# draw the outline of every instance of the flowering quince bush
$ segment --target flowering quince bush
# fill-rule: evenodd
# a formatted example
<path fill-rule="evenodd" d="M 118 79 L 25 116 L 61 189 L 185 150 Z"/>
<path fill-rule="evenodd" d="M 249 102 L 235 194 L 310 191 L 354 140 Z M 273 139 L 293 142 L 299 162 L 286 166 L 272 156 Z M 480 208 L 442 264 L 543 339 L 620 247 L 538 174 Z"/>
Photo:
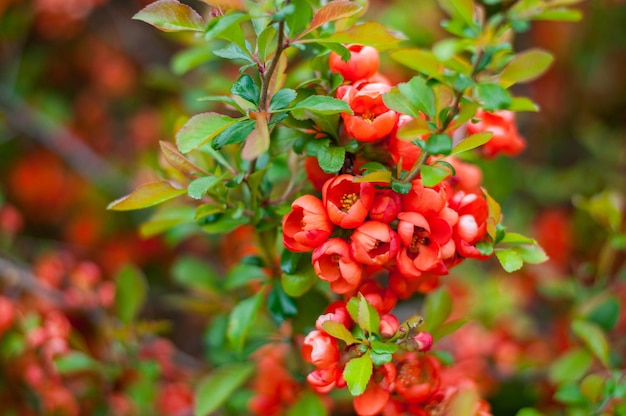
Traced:
<path fill-rule="evenodd" d="M 134 16 L 164 31 L 188 31 L 216 55 L 241 66 L 228 95 L 205 97 L 223 110 L 193 115 L 176 134 L 176 144 L 161 142 L 162 157 L 171 165 L 173 178 L 146 184 L 108 206 L 114 210 L 130 210 L 147 207 L 186 195 L 188 203 L 167 204 L 143 226 L 151 234 L 191 221 L 208 233 L 223 236 L 247 226 L 253 253 L 228 272 L 223 287 L 235 304 L 221 320 L 214 320 L 213 343 L 231 348 L 239 362 L 224 362 L 200 383 L 195 394 L 195 413 L 208 414 L 221 407 L 252 374 L 254 394 L 247 409 L 254 414 L 323 414 L 350 395 L 356 414 L 491 415 L 489 404 L 480 397 L 478 381 L 460 371 L 444 352 L 430 352 L 433 344 L 456 331 L 468 321 L 463 316 L 449 320 L 454 297 L 439 285 L 451 269 L 468 259 L 483 261 L 495 255 L 506 272 L 517 271 L 525 263 L 541 263 L 548 258 L 535 240 L 504 229 L 500 206 L 482 186 L 481 169 L 466 160 L 470 152 L 489 159 L 499 154 L 515 157 L 526 145 L 515 124 L 515 111 L 537 111 L 533 101 L 510 94 L 510 86 L 537 78 L 552 63 L 551 54 L 536 48 L 517 54 L 511 49 L 513 32 L 526 29 L 531 20 L 574 19 L 579 13 L 558 2 L 527 2 L 474 4 L 471 0 L 440 0 L 439 5 L 450 17 L 442 25 L 452 35 L 427 49 L 403 46 L 409 40 L 376 22 L 358 22 L 368 5 L 344 0 L 318 4 L 301 1 L 213 1 L 208 23 L 190 6 L 171 0 L 159 0 Z M 382 53 L 415 72 L 412 77 L 394 85 L 380 64 Z M 582 328 L 593 324 L 583 321 L 575 330 L 594 352 L 597 340 Z M 270 327 L 264 341 L 254 336 L 258 325 Z M 402 300 L 412 312 L 401 318 Z"/>

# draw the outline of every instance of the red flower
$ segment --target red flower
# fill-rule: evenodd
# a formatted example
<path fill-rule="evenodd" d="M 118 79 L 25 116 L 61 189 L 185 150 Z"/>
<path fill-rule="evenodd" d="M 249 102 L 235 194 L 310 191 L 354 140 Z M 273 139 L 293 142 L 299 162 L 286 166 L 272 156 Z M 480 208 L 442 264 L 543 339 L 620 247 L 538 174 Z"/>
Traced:
<path fill-rule="evenodd" d="M 370 219 L 387 223 L 389 223 L 397 218 L 398 213 L 402 211 L 402 199 L 400 195 L 391 190 L 384 190 L 377 194 L 370 209 L 369 214 Z"/>
<path fill-rule="evenodd" d="M 383 288 L 379 283 L 374 280 L 369 280 L 361 286 L 358 291 L 366 298 L 367 302 L 371 304 L 378 312 L 381 315 L 388 314 L 395 306 L 397 302 L 397 297 L 392 290 L 387 287 Z"/>
<path fill-rule="evenodd" d="M 302 353 L 304 360 L 314 365 L 319 368 L 328 368 L 336 365 L 339 359 L 339 352 L 337 343 L 335 339 L 323 332 L 317 330 L 313 330 L 305 337 L 303 346 L 302 347 Z"/>
<path fill-rule="evenodd" d="M 325 207 L 331 222 L 345 229 L 356 228 L 364 222 L 368 214 L 374 199 L 375 193 L 375 189 L 373 184 L 365 182 L 359 183 L 354 182 L 355 177 L 347 174 L 343 174 L 327 181 L 324 186 L 322 192 L 323 206 Z"/>
<path fill-rule="evenodd" d="M 316 392 L 324 394 L 330 392 L 336 385 L 338 388 L 338 379 L 342 378 L 341 372 L 336 364 L 328 368 L 320 369 L 319 368 L 312 372 L 308 374 L 306 378 L 310 385 Z"/>
<path fill-rule="evenodd" d="M 303 195 L 295 200 L 292 204 L 292 211 L 285 216 L 283 220 L 283 242 L 286 248 L 294 252 L 307 252 L 312 250 L 327 240 L 332 232 L 333 227 L 320 200 L 312 195 Z"/>
<path fill-rule="evenodd" d="M 354 45 L 348 45 L 347 48 L 351 53 L 351 57 L 347 62 L 342 60 L 340 56 L 335 52 L 331 52 L 329 58 L 329 65 L 331 72 L 340 73 L 346 81 L 358 81 L 372 77 L 378 71 L 379 63 L 379 55 L 376 49 L 370 46 Z"/>
<path fill-rule="evenodd" d="M 444 208 L 449 197 L 450 185 L 446 185 L 444 182 L 434 187 L 425 187 L 420 179 L 412 180 L 412 189 L 404 197 L 404 207 L 405 211 L 417 212 L 423 215 L 428 215 L 439 214 Z"/>
<path fill-rule="evenodd" d="M 383 94 L 389 90 L 390 86 L 383 83 L 371 83 L 363 85 L 360 89 L 352 86 L 348 86 L 338 89 L 338 97 L 347 102 L 355 114 L 341 113 L 347 133 L 358 141 L 365 142 L 373 142 L 382 139 L 394 130 L 398 121 L 398 113 L 386 107 L 383 101 Z"/>
<path fill-rule="evenodd" d="M 470 193 L 471 192 L 480 192 L 480 188 L 482 181 L 482 171 L 478 166 L 464 162 L 455 157 L 451 156 L 444 159 L 452 165 L 455 170 L 455 175 L 448 179 L 448 182 L 456 189 Z"/>
<path fill-rule="evenodd" d="M 388 314 L 380 316 L 379 329 L 382 337 L 390 338 L 394 336 L 398 330 L 400 325 L 398 319 L 394 315 Z"/>
<path fill-rule="evenodd" d="M 349 329 L 353 326 L 353 322 L 347 310 L 345 302 L 341 301 L 335 301 L 328 306 L 325 311 L 325 314 L 319 316 L 316 322 L 316 328 L 321 331 L 323 331 L 322 324 L 327 321 L 334 321 L 342 324 Z"/>
<path fill-rule="evenodd" d="M 330 286 L 332 291 L 339 294 L 343 294 L 353 290 L 359 285 L 362 277 L 362 266 L 353 260 L 350 254 L 350 246 L 346 241 L 340 238 L 333 238 L 328 240 L 321 246 L 315 249 L 312 256 L 312 262 L 316 273 L 322 280 L 330 282 Z"/>
<path fill-rule="evenodd" d="M 399 214 L 398 233 L 402 244 L 402 248 L 398 254 L 397 261 L 398 270 L 407 277 L 419 277 L 423 272 L 432 270 L 436 268 L 442 259 L 441 254 L 441 246 L 447 243 L 450 239 L 452 235 L 452 230 L 448 222 L 437 216 L 432 216 L 426 217 L 416 212 L 404 212 Z"/>
<path fill-rule="evenodd" d="M 488 215 L 488 208 L 486 199 L 482 194 L 459 192 L 457 192 L 450 201 L 450 207 L 458 212 L 459 218 L 453 229 L 453 237 L 457 252 L 463 257 L 485 259 L 489 257 L 482 255 L 474 246 L 486 236 L 486 222 Z"/>
<path fill-rule="evenodd" d="M 305 171 L 309 180 L 318 191 L 321 191 L 325 182 L 335 176 L 334 174 L 329 174 L 324 172 L 319 165 L 316 157 L 310 156 L 305 159 Z"/>
<path fill-rule="evenodd" d="M 390 363 L 386 363 L 376 369 L 374 375 L 370 380 L 364 393 L 358 396 L 354 397 L 353 401 L 354 409 L 359 416 L 373 416 L 379 414 L 386 405 L 389 400 L 391 392 L 393 388 L 396 376 L 396 369 L 394 365 Z"/>
<path fill-rule="evenodd" d="M 515 156 L 525 148 L 526 144 L 523 138 L 519 134 L 515 122 L 515 113 L 507 110 L 501 110 L 494 112 L 488 112 L 483 110 L 479 110 L 474 118 L 481 120 L 478 123 L 467 123 L 467 130 L 469 134 L 473 134 L 486 131 L 493 131 L 493 136 L 482 148 L 483 154 L 487 157 L 494 157 L 499 153 L 503 153 L 509 156 Z"/>
<path fill-rule="evenodd" d="M 353 258 L 358 261 L 366 265 L 374 265 L 383 266 L 395 258 L 399 248 L 399 240 L 396 232 L 392 230 L 390 226 L 382 222 L 376 221 L 369 221 L 364 223 L 355 230 L 351 237 L 352 245 Z"/>
<path fill-rule="evenodd" d="M 438 390 L 441 384 L 440 377 L 440 364 L 435 358 L 429 355 L 418 355 L 414 353 L 406 353 L 404 358 L 397 366 L 397 374 L 395 386 L 395 391 L 405 398 L 408 402 L 415 403 L 424 403 Z"/>
<path fill-rule="evenodd" d="M 394 162 L 398 164 L 402 162 L 401 167 L 406 170 L 410 170 L 419 158 L 421 154 L 421 149 L 409 140 L 404 140 L 397 137 L 397 132 L 395 132 L 389 136 L 388 150 Z M 410 116 L 402 114 L 399 118 L 397 125 L 398 128 L 412 120 Z M 427 135 L 424 135 L 418 138 L 426 140 Z"/>
<path fill-rule="evenodd" d="M 5 331 L 12 326 L 15 319 L 16 313 L 16 309 L 14 304 L 12 300 L 3 296 L 0 296 L 0 340 Z"/>

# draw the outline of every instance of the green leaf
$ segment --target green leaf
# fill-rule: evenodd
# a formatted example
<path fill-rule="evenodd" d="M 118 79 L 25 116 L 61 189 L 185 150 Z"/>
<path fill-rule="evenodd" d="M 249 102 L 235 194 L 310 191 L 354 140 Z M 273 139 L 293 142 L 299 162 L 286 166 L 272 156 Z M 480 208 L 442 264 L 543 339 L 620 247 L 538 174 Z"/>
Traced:
<path fill-rule="evenodd" d="M 577 319 L 572 322 L 572 330 L 584 343 L 591 352 L 606 366 L 608 366 L 609 352 L 609 345 L 605 334 L 598 326 L 591 322 Z"/>
<path fill-rule="evenodd" d="M 520 409 L 515 416 L 545 416 L 544 414 L 540 412 L 533 408 L 529 408 L 528 407 Z"/>
<path fill-rule="evenodd" d="M 353 112 L 349 105 L 345 101 L 326 96 L 313 95 L 306 98 L 295 105 L 292 109 L 291 113 L 293 117 L 299 120 L 310 118 L 308 113 L 312 113 L 320 115 L 327 115 L 336 114 L 344 112 L 352 114 Z"/>
<path fill-rule="evenodd" d="M 205 33 L 205 39 L 209 40 L 215 38 L 220 38 L 228 40 L 235 43 L 241 47 L 245 47 L 245 41 L 244 36 L 239 24 L 241 21 L 250 19 L 250 15 L 238 12 L 235 13 L 227 14 L 223 16 L 218 16 L 213 18 L 208 22 L 207 29 Z"/>
<path fill-rule="evenodd" d="M 384 25 L 378 22 L 368 22 L 351 27 L 344 31 L 337 32 L 328 37 L 312 40 L 307 39 L 306 42 L 316 41 L 323 44 L 333 43 L 346 44 L 355 44 L 371 46 L 381 50 L 392 48 L 396 47 L 401 40 L 388 31 Z"/>
<path fill-rule="evenodd" d="M 238 79 L 232 86 L 230 90 L 232 94 L 239 96 L 244 99 L 256 105 L 259 105 L 260 91 L 258 87 L 251 76 L 247 74 L 242 74 Z"/>
<path fill-rule="evenodd" d="M 293 317 L 297 314 L 298 310 L 294 300 L 286 294 L 280 284 L 274 284 L 267 300 L 267 306 L 268 310 L 275 321 L 280 324 L 286 320 L 286 318 Z"/>
<path fill-rule="evenodd" d="M 354 322 L 358 322 L 358 312 L 360 300 L 356 297 L 352 297 L 346 304 L 346 309 L 347 309 L 350 316 Z"/>
<path fill-rule="evenodd" d="M 519 54 L 514 57 L 503 70 L 500 78 L 502 85 L 507 87 L 516 83 L 526 82 L 535 79 L 545 72 L 554 60 L 553 54 L 540 49 L 530 49 Z"/>
<path fill-rule="evenodd" d="M 143 21 L 165 32 L 180 31 L 203 31 L 206 24 L 200 15 L 192 8 L 175 0 L 160 0 L 150 4 L 133 16 L 133 19 Z"/>
<path fill-rule="evenodd" d="M 494 249 L 494 245 L 492 241 L 484 240 L 485 241 L 480 241 L 476 243 L 475 248 L 479 251 L 481 255 L 490 256 L 493 254 Z"/>
<path fill-rule="evenodd" d="M 430 187 L 434 186 L 438 184 L 451 175 L 450 170 L 439 166 L 424 165 L 420 167 L 421 178 L 424 186 Z"/>
<path fill-rule="evenodd" d="M 582 12 L 579 10 L 563 8 L 547 10 L 541 13 L 537 14 L 533 16 L 533 20 L 563 21 L 576 22 L 581 20 L 583 16 Z"/>
<path fill-rule="evenodd" d="M 247 381 L 254 372 L 255 366 L 251 361 L 247 363 L 236 363 L 228 364 L 213 370 L 209 375 L 201 380 L 198 385 L 195 392 L 195 397 L 194 416 L 207 416 L 215 411 L 241 386 Z"/>
<path fill-rule="evenodd" d="M 550 365 L 548 372 L 548 376 L 551 382 L 555 384 L 561 384 L 568 381 L 574 382 L 579 380 L 586 374 L 592 363 L 593 359 L 592 355 L 586 350 L 580 348 L 569 351 L 560 357 Z"/>
<path fill-rule="evenodd" d="M 440 7 L 453 18 L 458 18 L 463 21 L 470 25 L 473 23 L 473 4 L 471 0 L 437 0 Z"/>
<path fill-rule="evenodd" d="M 176 143 L 179 149 L 183 153 L 187 153 L 212 139 L 231 125 L 237 122 L 237 120 L 221 114 L 211 112 L 198 114 L 192 117 L 179 131 L 176 135 Z"/>
<path fill-rule="evenodd" d="M 361 6 L 353 2 L 346 0 L 334 0 L 324 6 L 316 12 L 309 26 L 299 37 L 301 37 L 306 34 L 329 22 L 353 16 L 362 10 Z"/>
<path fill-rule="evenodd" d="M 372 350 L 370 350 L 369 353 L 371 359 L 374 366 L 380 366 L 384 364 L 392 362 L 393 356 L 391 353 L 387 352 L 380 352 Z"/>
<path fill-rule="evenodd" d="M 358 396 L 363 394 L 372 375 L 373 371 L 373 364 L 370 355 L 366 353 L 363 356 L 351 359 L 346 363 L 343 375 L 352 396 Z"/>
<path fill-rule="evenodd" d="M 249 329 L 253 326 L 257 314 L 260 308 L 265 293 L 261 290 L 257 294 L 238 303 L 232 310 L 229 317 L 227 332 L 227 337 L 231 345 L 237 352 L 241 352 L 244 345 Z"/>
<path fill-rule="evenodd" d="M 426 296 L 423 313 L 424 317 L 424 331 L 429 332 L 433 331 L 446 321 L 450 314 L 452 309 L 452 299 L 449 293 L 444 288 L 439 288 Z"/>
<path fill-rule="evenodd" d="M 523 260 L 519 253 L 512 249 L 508 249 L 506 250 L 496 250 L 495 252 L 496 256 L 500 262 L 504 270 L 510 273 L 517 270 L 521 269 L 523 265 Z"/>
<path fill-rule="evenodd" d="M 617 322 L 620 312 L 621 305 L 619 299 L 613 296 L 609 296 L 590 310 L 586 315 L 587 320 L 594 323 L 607 332 L 612 330 Z"/>
<path fill-rule="evenodd" d="M 391 183 L 391 187 L 394 192 L 404 195 L 409 193 L 409 192 L 412 188 L 412 184 L 409 182 L 404 182 L 396 180 L 392 180 Z"/>
<path fill-rule="evenodd" d="M 231 290 L 238 288 L 254 280 L 262 280 L 267 279 L 267 276 L 262 268 L 254 264 L 241 263 L 229 269 L 224 282 L 224 289 Z"/>
<path fill-rule="evenodd" d="M 449 135 L 445 134 L 435 134 L 430 136 L 426 142 L 426 151 L 433 155 L 443 154 L 441 155 L 449 155 L 452 150 L 453 143 L 452 139 Z"/>
<path fill-rule="evenodd" d="M 177 75 L 182 75 L 199 66 L 213 59 L 213 55 L 210 49 L 204 44 L 200 46 L 187 48 L 175 54 L 171 61 L 171 68 L 173 73 Z"/>
<path fill-rule="evenodd" d="M 413 140 L 417 138 L 421 138 L 424 134 L 429 133 L 431 129 L 426 121 L 422 117 L 418 116 L 406 123 L 401 125 L 398 129 L 396 135 L 399 139 L 406 140 Z"/>
<path fill-rule="evenodd" d="M 310 269 L 294 274 L 283 274 L 281 277 L 281 283 L 285 291 L 289 296 L 296 297 L 302 296 L 304 294 L 311 288 L 318 278 L 311 267 Z"/>
<path fill-rule="evenodd" d="M 413 77 L 408 83 L 401 83 L 397 86 L 399 90 L 409 101 L 413 106 L 427 115 L 431 118 L 435 117 L 436 110 L 435 103 L 435 97 L 432 89 L 426 85 L 426 81 L 420 77 Z"/>
<path fill-rule="evenodd" d="M 431 334 L 436 342 L 437 341 L 455 332 L 459 329 L 470 320 L 466 318 L 460 318 L 447 322 L 443 323 L 433 330 Z"/>
<path fill-rule="evenodd" d="M 160 141 L 159 144 L 163 155 L 170 165 L 182 173 L 188 176 L 208 175 L 208 172 L 196 165 L 179 152 L 177 148 L 171 142 Z"/>
<path fill-rule="evenodd" d="M 320 396 L 310 391 L 306 391 L 291 408 L 287 411 L 286 416 L 327 416 L 328 412 L 325 407 L 320 398 Z"/>
<path fill-rule="evenodd" d="M 458 154 L 481 146 L 489 141 L 493 135 L 494 132 L 486 131 L 471 135 L 463 140 L 452 150 L 451 155 Z"/>
<path fill-rule="evenodd" d="M 78 351 L 69 351 L 69 352 L 56 356 L 54 360 L 57 372 L 62 375 L 74 374 L 79 372 L 99 370 L 100 368 L 100 363 L 85 353 Z"/>
<path fill-rule="evenodd" d="M 392 354 L 398 351 L 399 348 L 397 344 L 393 343 L 387 343 L 376 340 L 371 341 L 371 347 L 373 351 L 380 353 L 388 353 Z"/>
<path fill-rule="evenodd" d="M 317 154 L 317 158 L 319 165 L 325 173 L 336 173 L 343 167 L 345 158 L 345 148 L 336 146 L 329 146 L 320 148 Z"/>
<path fill-rule="evenodd" d="M 380 320 L 378 312 L 367 300 L 364 296 L 361 296 L 358 307 L 357 324 L 364 330 L 371 334 L 378 334 L 379 330 Z"/>
<path fill-rule="evenodd" d="M 361 177 L 358 177 L 353 180 L 354 183 L 368 182 L 383 183 L 389 183 L 392 178 L 391 172 L 386 170 L 380 170 L 382 171 L 377 171 L 369 173 Z"/>
<path fill-rule="evenodd" d="M 188 223 L 192 223 L 194 219 L 194 208 L 189 206 L 177 205 L 173 205 L 169 206 L 163 206 L 152 215 L 149 220 L 140 225 L 140 235 L 145 238 L 148 238 L 157 235 L 182 224 Z"/>
<path fill-rule="evenodd" d="M 245 119 L 232 124 L 215 137 L 211 144 L 214 149 L 219 149 L 224 146 L 244 142 L 255 128 L 255 121 L 253 120 Z"/>
<path fill-rule="evenodd" d="M 232 42 L 225 47 L 221 49 L 213 50 L 213 54 L 219 57 L 226 59 L 234 60 L 239 59 L 244 61 L 248 63 L 254 63 L 254 60 L 250 57 L 249 53 Z"/>
<path fill-rule="evenodd" d="M 285 108 L 293 101 L 294 101 L 297 95 L 296 91 L 292 89 L 282 89 L 275 93 L 271 100 L 269 109 L 272 111 L 280 110 Z"/>
<path fill-rule="evenodd" d="M 186 189 L 180 189 L 174 188 L 168 181 L 158 181 L 142 185 L 129 194 L 110 203 L 107 207 L 108 210 L 122 211 L 127 210 L 134 210 L 149 207 L 177 197 L 186 193 Z"/>
<path fill-rule="evenodd" d="M 222 179 L 220 177 L 212 176 L 207 176 L 196 179 L 189 184 L 188 189 L 188 195 L 193 198 L 199 200 L 218 183 L 220 183 Z"/>
<path fill-rule="evenodd" d="M 148 287 L 145 278 L 139 269 L 132 265 L 126 265 L 117 273 L 116 280 L 115 303 L 115 310 L 118 317 L 123 323 L 128 324 L 135 320 L 145 301 Z"/>
<path fill-rule="evenodd" d="M 605 378 L 602 374 L 592 373 L 594 374 L 589 374 L 582 379 L 579 385 L 581 393 L 588 399 L 592 402 L 598 402 L 602 396 L 604 390 L 605 384 Z"/>
<path fill-rule="evenodd" d="M 325 322 L 321 325 L 325 332 L 335 338 L 341 339 L 343 341 L 348 345 L 360 343 L 352 334 L 342 323 L 330 320 Z"/>
<path fill-rule="evenodd" d="M 587 399 L 582 394 L 580 390 L 576 384 L 568 382 L 561 385 L 555 393 L 554 398 L 555 400 L 568 405 L 574 406 L 579 405 L 583 405 L 587 403 Z"/>
<path fill-rule="evenodd" d="M 521 257 L 524 262 L 532 264 L 537 264 L 542 263 L 548 260 L 549 258 L 541 247 L 537 245 L 523 245 L 514 247 L 513 250 Z"/>
<path fill-rule="evenodd" d="M 518 233 L 507 232 L 504 236 L 500 241 L 500 243 L 521 244 L 529 244 L 533 245 L 537 244 L 536 240 L 530 238 Z"/>
<path fill-rule="evenodd" d="M 508 110 L 518 112 L 528 111 L 529 112 L 535 112 L 539 111 L 539 106 L 530 99 L 526 97 L 513 97 L 511 103 L 508 108 Z"/>
<path fill-rule="evenodd" d="M 441 81 L 443 81 L 442 71 L 443 73 L 443 66 L 432 52 L 430 51 L 419 49 L 405 49 L 396 51 L 390 53 L 391 58 L 403 65 L 409 68 L 420 72 Z"/>
<path fill-rule="evenodd" d="M 506 109 L 512 102 L 512 98 L 508 91 L 499 85 L 490 83 L 481 83 L 477 85 L 476 90 L 479 98 L 486 110 L 491 111 L 499 109 Z"/>
<path fill-rule="evenodd" d="M 388 108 L 398 112 L 404 114 L 415 117 L 415 120 L 421 119 L 418 108 L 416 108 L 406 96 L 400 92 L 400 91 L 397 87 L 393 87 L 387 93 L 383 94 L 383 101 Z"/>

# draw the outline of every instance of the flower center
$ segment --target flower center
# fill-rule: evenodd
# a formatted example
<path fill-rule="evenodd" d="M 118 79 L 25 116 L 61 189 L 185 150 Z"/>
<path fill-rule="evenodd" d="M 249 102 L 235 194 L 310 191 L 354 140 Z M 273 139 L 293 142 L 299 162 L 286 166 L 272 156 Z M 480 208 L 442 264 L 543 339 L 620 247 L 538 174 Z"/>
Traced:
<path fill-rule="evenodd" d="M 408 248 L 409 251 L 413 253 L 419 253 L 419 245 L 426 246 L 430 244 L 430 240 L 427 235 L 426 229 L 419 227 L 414 227 L 414 233 L 412 238 L 411 243 Z"/>
<path fill-rule="evenodd" d="M 342 209 L 347 212 L 358 200 L 359 199 L 357 194 L 355 193 L 351 193 L 349 194 L 345 194 L 341 197 L 341 201 L 340 199 Z"/>
<path fill-rule="evenodd" d="M 373 112 L 368 111 L 364 113 L 363 113 L 361 117 L 363 118 L 363 120 L 371 124 L 374 120 L 376 116 L 375 115 Z"/>
<path fill-rule="evenodd" d="M 336 264 L 339 265 L 340 260 L 341 258 L 339 254 L 333 254 L 331 257 L 331 261 Z"/>

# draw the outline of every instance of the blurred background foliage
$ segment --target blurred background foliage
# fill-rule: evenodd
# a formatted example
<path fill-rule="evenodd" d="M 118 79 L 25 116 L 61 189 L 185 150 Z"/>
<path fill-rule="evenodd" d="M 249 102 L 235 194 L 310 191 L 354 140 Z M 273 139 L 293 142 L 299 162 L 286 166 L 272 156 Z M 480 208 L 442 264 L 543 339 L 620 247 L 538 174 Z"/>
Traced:
<path fill-rule="evenodd" d="M 144 0 L 6 0 L 0 4 L 0 205 L 11 204 L 22 214 L 23 230 L 13 239 L 0 242 L 3 253 L 31 262 L 43 253 L 62 250 L 95 262 L 110 280 L 126 262 L 137 264 L 149 278 L 150 292 L 143 316 L 155 320 L 170 319 L 167 334 L 178 348 L 200 358 L 209 350 L 214 364 L 225 361 L 210 331 L 203 338 L 188 335 L 204 331 L 210 293 L 181 300 L 190 269 L 203 276 L 202 262 L 246 253 L 245 235 L 226 246 L 186 228 L 160 236 L 144 238 L 136 231 L 151 212 L 121 214 L 104 211 L 108 202 L 165 172 L 159 157 L 159 140 L 171 141 L 177 128 L 189 115 L 213 109 L 214 104 L 197 98 L 224 93 L 239 75 L 237 67 L 215 56 L 186 34 L 164 34 L 130 18 L 150 1 Z M 485 188 L 502 204 L 506 226 L 537 238 L 552 258 L 547 266 L 530 267 L 512 276 L 486 271 L 494 269 L 495 260 L 484 265 L 467 264 L 455 271 L 448 284 L 470 303 L 469 311 L 483 324 L 469 327 L 476 337 L 506 346 L 488 360 L 498 368 L 498 384 L 486 387 L 496 415 L 508 415 L 525 406 L 550 401 L 552 390 L 537 381 L 537 366 L 546 365 L 573 343 L 563 322 L 575 314 L 575 306 L 607 287 L 595 285 L 605 256 L 617 279 L 610 287 L 623 303 L 625 294 L 623 222 L 612 228 L 606 212 L 623 209 L 626 183 L 626 5 L 622 0 L 587 1 L 580 4 L 585 17 L 581 23 L 538 22 L 516 38 L 517 50 L 538 45 L 557 56 L 551 69 L 537 81 L 514 88 L 515 95 L 527 95 L 540 105 L 540 113 L 519 113 L 518 125 L 529 146 L 517 159 L 474 160 L 483 168 Z M 417 46 L 428 46 L 445 35 L 439 24 L 443 16 L 433 0 L 372 1 L 366 19 L 379 21 L 404 34 Z M 385 71 L 394 83 L 408 79 L 411 75 L 382 55 Z M 623 310 L 610 338 L 613 343 L 625 321 Z M 624 356 L 612 357 L 622 369 Z M 611 249 L 606 248 L 607 235 L 613 237 Z M 455 348 L 451 338 L 442 348 Z M 507 368 L 507 358 L 518 368 Z"/>

